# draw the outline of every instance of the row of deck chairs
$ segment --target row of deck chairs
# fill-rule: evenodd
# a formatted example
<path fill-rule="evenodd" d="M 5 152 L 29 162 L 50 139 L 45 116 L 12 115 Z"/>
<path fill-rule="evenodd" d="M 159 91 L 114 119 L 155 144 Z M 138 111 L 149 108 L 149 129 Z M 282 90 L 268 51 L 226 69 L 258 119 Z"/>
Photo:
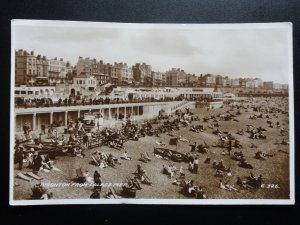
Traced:
<path fill-rule="evenodd" d="M 20 143 L 30 142 L 28 141 L 32 140 L 36 140 L 40 138 L 34 133 L 30 133 L 32 134 L 16 134 L 15 137 L 16 141 Z"/>

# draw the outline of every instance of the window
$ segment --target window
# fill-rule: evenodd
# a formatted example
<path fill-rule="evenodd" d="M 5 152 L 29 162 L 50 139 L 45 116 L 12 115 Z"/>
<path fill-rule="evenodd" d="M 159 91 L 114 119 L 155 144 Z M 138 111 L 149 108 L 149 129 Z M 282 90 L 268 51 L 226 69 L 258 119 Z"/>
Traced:
<path fill-rule="evenodd" d="M 33 94 L 33 91 L 28 91 L 28 94 Z"/>
<path fill-rule="evenodd" d="M 26 91 L 21 91 L 21 94 L 26 94 Z"/>
<path fill-rule="evenodd" d="M 15 94 L 20 94 L 20 91 L 17 91 L 16 89 Z"/>

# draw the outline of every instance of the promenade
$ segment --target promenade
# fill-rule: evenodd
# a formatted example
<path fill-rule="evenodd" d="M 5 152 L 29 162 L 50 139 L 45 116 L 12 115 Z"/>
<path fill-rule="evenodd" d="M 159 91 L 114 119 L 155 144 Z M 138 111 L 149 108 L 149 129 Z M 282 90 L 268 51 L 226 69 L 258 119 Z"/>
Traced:
<path fill-rule="evenodd" d="M 47 127 L 51 124 L 58 124 L 66 127 L 69 119 L 75 120 L 84 116 L 84 114 L 89 112 L 99 114 L 103 116 L 105 124 L 113 119 L 117 119 L 121 114 L 126 118 L 127 114 L 128 115 L 135 119 L 148 119 L 158 115 L 160 110 L 163 110 L 170 113 L 184 106 L 191 105 L 186 101 L 172 101 L 168 102 L 151 102 L 129 103 L 114 104 L 92 105 L 65 106 L 55 107 L 27 108 L 15 108 L 14 111 L 16 125 L 15 129 L 16 133 L 21 131 L 25 123 L 30 124 L 32 130 L 34 131 L 41 128 L 42 124 Z"/>

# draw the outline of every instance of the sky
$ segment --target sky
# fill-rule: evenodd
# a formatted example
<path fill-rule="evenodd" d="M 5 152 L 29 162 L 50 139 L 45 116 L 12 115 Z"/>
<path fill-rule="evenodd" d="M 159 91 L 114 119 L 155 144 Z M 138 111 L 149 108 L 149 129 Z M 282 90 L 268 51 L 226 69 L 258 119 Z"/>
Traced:
<path fill-rule="evenodd" d="M 188 73 L 199 75 L 208 73 L 218 75 L 228 76 L 232 78 L 244 77 L 251 78 L 260 78 L 264 81 L 273 81 L 279 83 L 288 83 L 288 55 L 288 30 L 285 26 L 256 28 L 244 26 L 237 27 L 181 26 L 174 26 L 144 25 L 133 26 L 121 24 L 114 26 L 105 23 L 101 23 L 91 26 L 85 26 L 86 22 L 79 26 L 55 24 L 39 25 L 15 25 L 13 31 L 15 31 L 13 40 L 15 49 L 33 50 L 37 54 L 44 55 L 48 58 L 58 57 L 70 61 L 72 65 L 76 64 L 79 56 L 94 58 L 102 60 L 106 63 L 125 62 L 130 66 L 138 62 L 145 62 L 152 66 L 152 70 L 164 72 L 172 68 L 182 68 Z"/>

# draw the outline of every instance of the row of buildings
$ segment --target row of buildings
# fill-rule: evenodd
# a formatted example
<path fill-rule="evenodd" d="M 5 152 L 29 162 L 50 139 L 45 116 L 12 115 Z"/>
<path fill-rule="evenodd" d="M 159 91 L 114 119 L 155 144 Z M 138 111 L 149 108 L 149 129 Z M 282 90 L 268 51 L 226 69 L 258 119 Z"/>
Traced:
<path fill-rule="evenodd" d="M 144 63 L 137 63 L 131 67 L 125 63 L 105 63 L 101 60 L 79 57 L 76 65 L 71 66 L 70 62 L 58 58 L 48 59 L 44 56 L 39 55 L 35 56 L 33 51 L 29 52 L 21 49 L 15 52 L 15 82 L 17 86 L 22 85 L 41 85 L 44 81 L 48 85 L 65 83 L 72 84 L 84 85 L 83 82 L 89 82 L 90 87 L 86 87 L 91 89 L 109 83 L 113 85 L 126 86 L 131 85 L 149 87 L 155 86 L 156 87 L 164 86 L 173 87 L 215 87 L 220 88 L 224 87 L 237 88 L 266 89 L 264 90 L 281 89 L 288 90 L 288 84 L 280 84 L 269 81 L 264 82 L 259 78 L 252 79 L 248 78 L 230 78 L 227 76 L 208 74 L 198 76 L 194 74 L 190 74 L 179 68 L 173 68 L 165 72 L 153 71 L 151 65 Z"/>

